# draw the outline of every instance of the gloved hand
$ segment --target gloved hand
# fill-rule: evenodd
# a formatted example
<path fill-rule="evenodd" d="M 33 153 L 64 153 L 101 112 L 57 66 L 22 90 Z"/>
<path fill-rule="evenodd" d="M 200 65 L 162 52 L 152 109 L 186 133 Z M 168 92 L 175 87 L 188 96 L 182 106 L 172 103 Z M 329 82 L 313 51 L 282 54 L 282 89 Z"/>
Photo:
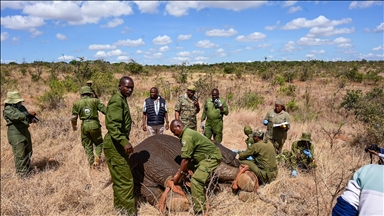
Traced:
<path fill-rule="evenodd" d="M 291 174 L 292 174 L 293 177 L 297 177 L 297 171 L 295 170 L 293 170 Z"/>
<path fill-rule="evenodd" d="M 306 149 L 303 151 L 304 155 L 305 155 L 309 158 L 313 157 L 312 156 L 309 150 L 307 149 Z"/>
<path fill-rule="evenodd" d="M 239 150 L 231 150 L 235 153 L 238 154 L 239 152 Z"/>
<path fill-rule="evenodd" d="M 264 125 L 268 125 L 268 123 L 269 123 L 267 119 L 266 118 L 263 122 Z"/>
<path fill-rule="evenodd" d="M 205 127 L 204 121 L 203 123 L 202 121 L 200 126 L 203 131 Z"/>
<path fill-rule="evenodd" d="M 222 107 L 222 103 L 220 99 L 217 99 L 217 103 L 218 107 Z"/>
<path fill-rule="evenodd" d="M 250 156 L 246 158 L 248 159 L 246 160 L 252 161 L 254 159 L 252 158 L 254 157 Z"/>

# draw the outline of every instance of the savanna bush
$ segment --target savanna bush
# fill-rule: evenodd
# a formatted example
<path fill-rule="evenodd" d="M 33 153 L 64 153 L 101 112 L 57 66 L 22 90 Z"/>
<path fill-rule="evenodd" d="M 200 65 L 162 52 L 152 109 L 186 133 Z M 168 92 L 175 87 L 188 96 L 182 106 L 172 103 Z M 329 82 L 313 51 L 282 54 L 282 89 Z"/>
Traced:
<path fill-rule="evenodd" d="M 63 106 L 64 104 L 63 96 L 66 91 L 65 85 L 64 84 L 61 80 L 55 79 L 50 79 L 48 85 L 49 83 L 50 90 L 46 92 L 40 97 L 38 98 L 39 104 L 42 109 L 46 109 L 50 110 L 59 108 Z"/>

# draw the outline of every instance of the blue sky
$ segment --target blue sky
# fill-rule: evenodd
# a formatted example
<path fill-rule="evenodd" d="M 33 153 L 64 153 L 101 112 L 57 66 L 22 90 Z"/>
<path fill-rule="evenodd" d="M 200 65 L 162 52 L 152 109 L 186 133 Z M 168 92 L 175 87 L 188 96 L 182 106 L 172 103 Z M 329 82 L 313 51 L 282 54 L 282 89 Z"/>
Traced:
<path fill-rule="evenodd" d="M 97 1 L 93 2 L 87 1 L 1 1 L 1 62 L 6 63 L 11 61 L 22 62 L 45 61 L 49 62 L 68 61 L 82 57 L 89 60 L 100 59 L 111 62 L 127 62 L 132 59 L 141 64 L 180 64 L 186 61 L 188 64 L 207 63 L 262 61 L 266 60 L 284 61 L 314 59 L 328 61 L 383 60 L 384 42 L 383 38 L 384 30 L 384 10 L 382 1 Z"/>

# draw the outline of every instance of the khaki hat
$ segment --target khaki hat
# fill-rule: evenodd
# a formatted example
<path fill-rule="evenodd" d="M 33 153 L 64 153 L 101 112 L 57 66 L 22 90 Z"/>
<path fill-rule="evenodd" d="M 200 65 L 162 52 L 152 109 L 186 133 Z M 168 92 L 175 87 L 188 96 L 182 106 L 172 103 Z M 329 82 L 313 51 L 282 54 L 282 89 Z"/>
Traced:
<path fill-rule="evenodd" d="M 311 142 L 312 141 L 311 137 L 311 133 L 307 132 L 303 132 L 301 138 L 299 139 L 303 141 L 307 141 Z"/>
<path fill-rule="evenodd" d="M 191 86 L 188 86 L 187 90 L 195 91 L 196 89 L 197 88 L 193 85 L 189 85 Z"/>
<path fill-rule="evenodd" d="M 93 93 L 91 89 L 89 86 L 85 86 L 81 87 L 81 95 L 86 94 L 93 94 Z"/>
<path fill-rule="evenodd" d="M 85 83 L 90 84 L 94 83 L 93 82 L 92 80 L 89 80 Z"/>
<path fill-rule="evenodd" d="M 23 102 L 24 100 L 21 96 L 19 92 L 18 91 L 15 91 L 11 92 L 7 92 L 7 97 L 5 101 L 4 102 L 4 103 L 11 104 L 16 104 L 20 102 Z"/>
<path fill-rule="evenodd" d="M 280 98 L 277 98 L 275 104 L 279 104 L 280 105 L 285 106 L 285 105 L 284 101 Z"/>
<path fill-rule="evenodd" d="M 260 137 L 258 138 L 263 137 L 264 133 L 265 132 L 263 132 L 259 129 L 255 130 L 253 133 L 253 137 Z"/>

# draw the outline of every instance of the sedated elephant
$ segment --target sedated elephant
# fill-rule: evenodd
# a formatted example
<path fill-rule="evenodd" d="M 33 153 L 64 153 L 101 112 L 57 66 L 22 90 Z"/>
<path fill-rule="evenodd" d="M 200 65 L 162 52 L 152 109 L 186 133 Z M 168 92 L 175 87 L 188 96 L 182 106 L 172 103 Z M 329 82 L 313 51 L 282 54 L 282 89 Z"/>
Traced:
<path fill-rule="evenodd" d="M 135 196 L 140 199 L 145 198 L 150 204 L 155 205 L 161 196 L 165 188 L 167 178 L 173 176 L 177 171 L 180 165 L 181 159 L 181 146 L 178 138 L 168 135 L 156 135 L 147 138 L 138 145 L 134 147 L 134 152 L 130 156 L 130 163 L 135 185 Z M 221 151 L 224 159 L 215 172 L 218 177 L 219 183 L 231 183 L 236 177 L 239 171 L 239 161 L 235 158 L 236 154 L 218 143 L 215 143 Z"/>

